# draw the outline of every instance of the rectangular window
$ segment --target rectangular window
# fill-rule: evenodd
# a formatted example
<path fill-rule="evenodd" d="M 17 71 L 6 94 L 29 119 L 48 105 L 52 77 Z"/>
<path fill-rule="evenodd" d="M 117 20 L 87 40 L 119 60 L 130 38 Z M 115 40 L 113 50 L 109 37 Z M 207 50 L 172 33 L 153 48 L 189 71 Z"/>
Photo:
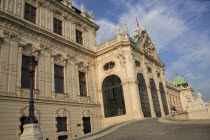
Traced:
<path fill-rule="evenodd" d="M 22 60 L 21 75 L 21 87 L 24 88 L 30 88 L 30 77 L 29 73 L 27 69 L 27 62 L 30 58 L 32 56 L 28 56 L 22 55 Z"/>
<path fill-rule="evenodd" d="M 62 22 L 59 20 L 55 18 L 54 19 L 54 32 L 60 35 L 62 35 Z"/>
<path fill-rule="evenodd" d="M 78 30 L 77 30 L 76 31 L 76 42 L 82 45 L 83 44 L 82 41 L 83 43 L 82 32 Z"/>
<path fill-rule="evenodd" d="M 67 131 L 67 117 L 58 117 L 56 118 L 57 124 L 57 132 L 66 131 Z"/>
<path fill-rule="evenodd" d="M 36 23 L 36 8 L 26 3 L 25 2 L 25 6 L 24 19 L 25 19 L 33 23 Z"/>
<path fill-rule="evenodd" d="M 62 66 L 54 65 L 54 73 L 55 87 L 55 92 L 60 93 L 64 93 L 64 80 L 63 67 Z"/>
<path fill-rule="evenodd" d="M 79 80 L 80 92 L 80 96 L 87 96 L 86 89 L 86 74 L 82 72 L 79 72 Z"/>

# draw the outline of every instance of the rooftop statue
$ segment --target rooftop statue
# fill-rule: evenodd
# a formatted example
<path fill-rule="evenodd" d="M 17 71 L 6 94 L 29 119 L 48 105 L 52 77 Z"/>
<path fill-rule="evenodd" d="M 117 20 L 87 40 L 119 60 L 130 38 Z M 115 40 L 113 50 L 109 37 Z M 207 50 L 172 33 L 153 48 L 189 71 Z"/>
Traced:
<path fill-rule="evenodd" d="M 117 35 L 120 34 L 120 30 L 121 28 L 119 24 L 117 24 L 116 27 L 116 31 Z"/>
<path fill-rule="evenodd" d="M 85 8 L 83 4 L 81 6 L 81 12 L 84 13 L 85 13 Z"/>
<path fill-rule="evenodd" d="M 128 31 L 127 26 L 128 25 L 124 24 L 124 32 L 126 35 Z"/>

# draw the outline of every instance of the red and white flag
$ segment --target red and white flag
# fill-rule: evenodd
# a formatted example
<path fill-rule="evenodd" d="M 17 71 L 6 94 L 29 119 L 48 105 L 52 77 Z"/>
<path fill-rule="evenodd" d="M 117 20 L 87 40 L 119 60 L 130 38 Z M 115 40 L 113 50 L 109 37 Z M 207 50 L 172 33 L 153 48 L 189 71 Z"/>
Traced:
<path fill-rule="evenodd" d="M 136 25 L 139 29 L 140 28 L 139 25 L 137 17 L 136 18 Z"/>

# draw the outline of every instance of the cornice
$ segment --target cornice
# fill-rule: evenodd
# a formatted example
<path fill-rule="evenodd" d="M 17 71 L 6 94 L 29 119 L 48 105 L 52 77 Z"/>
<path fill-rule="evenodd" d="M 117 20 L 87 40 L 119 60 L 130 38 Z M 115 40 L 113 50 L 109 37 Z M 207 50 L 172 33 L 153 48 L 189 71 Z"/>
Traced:
<path fill-rule="evenodd" d="M 100 104 L 92 103 L 93 104 L 89 103 L 80 103 L 76 101 L 72 101 L 74 100 L 66 102 L 62 101 L 47 100 L 41 99 L 33 99 L 37 102 L 36 103 L 44 104 L 48 104 L 61 105 L 68 105 L 70 104 L 74 106 L 80 106 L 82 105 L 87 106 L 98 107 L 102 106 Z M 16 97 L 12 96 L 6 96 L 0 95 L 0 99 L 1 101 L 3 100 L 13 102 L 28 102 L 29 100 L 29 98 Z"/>
<path fill-rule="evenodd" d="M 53 9 L 54 9 L 62 13 L 69 13 L 71 16 L 76 17 L 77 20 L 81 20 L 85 23 L 91 26 L 97 30 L 100 28 L 99 26 L 88 19 L 77 13 L 72 9 L 66 6 L 61 3 L 54 0 L 45 0 L 49 2 L 50 2 L 51 6 L 51 7 L 54 6 Z M 61 9 L 63 10 L 60 10 Z"/>

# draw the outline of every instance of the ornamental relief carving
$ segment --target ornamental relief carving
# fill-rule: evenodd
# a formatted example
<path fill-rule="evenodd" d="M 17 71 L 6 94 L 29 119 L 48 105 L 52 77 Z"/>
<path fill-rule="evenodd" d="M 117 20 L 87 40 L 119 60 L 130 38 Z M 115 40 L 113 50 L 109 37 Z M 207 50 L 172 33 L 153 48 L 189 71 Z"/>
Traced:
<path fill-rule="evenodd" d="M 91 114 L 89 109 L 87 109 L 83 111 L 82 114 L 83 117 L 91 117 Z"/>
<path fill-rule="evenodd" d="M 133 52 L 129 55 L 129 58 L 128 58 L 131 63 L 132 63 L 134 67 L 135 65 L 135 58 L 136 54 Z"/>
<path fill-rule="evenodd" d="M 52 53 L 52 48 L 46 45 L 40 44 L 40 47 L 41 51 L 46 51 L 44 52 Z"/>
<path fill-rule="evenodd" d="M 55 117 L 65 117 L 70 118 L 70 113 L 67 109 L 63 108 L 58 109 L 55 113 Z"/>
<path fill-rule="evenodd" d="M 29 107 L 28 106 L 24 106 L 26 107 L 22 107 L 19 111 L 20 115 L 20 117 L 23 116 L 29 116 Z M 39 110 L 35 108 L 34 109 L 34 114 L 39 121 L 40 119 L 40 114 L 41 114 Z"/>
<path fill-rule="evenodd" d="M 89 67 L 88 65 L 81 61 L 76 63 L 76 68 L 80 71 L 82 71 L 87 72 Z"/>
<path fill-rule="evenodd" d="M 59 101 L 63 101 L 67 102 L 68 100 L 68 96 L 69 95 L 65 94 L 60 93 L 62 94 L 57 93 L 53 93 L 52 98 L 54 99 L 52 100 Z"/>
<path fill-rule="evenodd" d="M 144 32 L 141 37 L 142 37 L 141 46 L 144 51 L 148 54 L 152 56 L 154 55 L 154 52 L 155 48 L 153 43 L 146 32 Z"/>
<path fill-rule="evenodd" d="M 18 42 L 20 38 L 19 35 L 19 33 L 12 32 L 7 30 L 4 30 L 3 35 L 4 33 L 4 38 L 10 39 L 14 41 Z"/>
<path fill-rule="evenodd" d="M 18 97 L 29 98 L 30 96 L 30 89 L 24 89 L 20 87 L 17 87 L 17 93 Z M 39 99 L 40 91 L 37 89 L 32 90 L 35 92 L 33 92 L 34 96 L 34 99 Z"/>
<path fill-rule="evenodd" d="M 41 50 L 38 49 L 34 47 L 34 45 L 30 43 L 26 43 L 28 44 L 19 44 L 19 46 L 17 47 L 19 47 L 21 52 L 25 55 L 30 56 L 34 56 L 36 60 L 39 60 L 39 55 L 40 57 Z"/>
<path fill-rule="evenodd" d="M 66 64 L 68 61 L 68 59 L 64 58 L 64 56 L 63 55 L 59 53 L 59 54 L 54 55 L 52 54 L 51 56 L 54 63 L 60 65 L 66 65 Z"/>
<path fill-rule="evenodd" d="M 125 67 L 126 59 L 124 55 L 125 54 L 117 54 L 116 56 L 119 61 L 119 62 L 123 68 Z"/>

